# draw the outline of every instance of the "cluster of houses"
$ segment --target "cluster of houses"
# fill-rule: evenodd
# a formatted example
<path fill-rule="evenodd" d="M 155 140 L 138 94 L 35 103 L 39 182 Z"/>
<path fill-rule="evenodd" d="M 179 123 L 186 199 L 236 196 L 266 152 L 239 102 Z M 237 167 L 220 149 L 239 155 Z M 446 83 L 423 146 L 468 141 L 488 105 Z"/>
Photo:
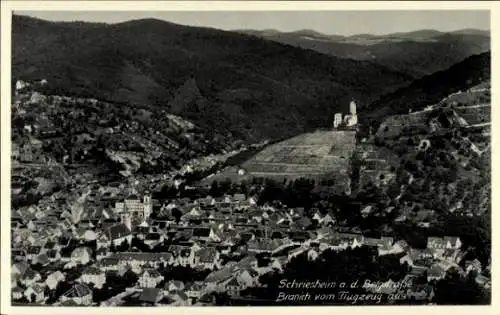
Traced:
<path fill-rule="evenodd" d="M 315 260 L 326 249 L 338 251 L 363 246 L 375 247 L 379 255 L 401 254 L 401 262 L 410 265 L 412 275 L 421 275 L 426 272 L 429 281 L 442 279 L 450 268 L 456 268 L 465 273 L 476 271 L 481 277 L 477 281 L 487 288 L 489 280 L 481 275 L 481 264 L 477 260 L 460 265 L 464 252 L 458 237 L 429 238 L 426 249 L 413 249 L 403 240 L 396 241 L 391 237 L 370 238 L 357 233 L 344 233 L 335 228 L 336 220 L 334 214 L 315 211 L 310 219 L 302 208 L 290 208 L 280 205 L 258 205 L 256 199 L 242 194 L 229 195 L 219 198 L 206 197 L 197 199 L 181 198 L 161 203 L 147 195 L 140 197 L 133 194 L 121 199 L 119 194 L 107 201 L 108 207 L 97 207 L 93 201 L 100 198 L 90 190 L 81 194 L 88 198 L 86 203 L 81 196 L 73 197 L 75 201 L 66 208 L 57 206 L 57 194 L 35 206 L 19 209 L 12 214 L 12 300 L 26 299 L 33 303 L 44 303 L 60 282 L 66 281 L 71 274 L 72 288 L 57 298 L 59 305 L 92 305 L 92 290 L 105 287 L 108 272 L 122 274 L 130 270 L 139 277 L 137 282 L 129 291 L 145 304 L 190 305 L 202 296 L 212 292 L 225 292 L 235 296 L 246 288 L 259 286 L 259 279 L 263 274 L 283 270 L 292 258 L 305 254 L 309 260 Z M 208 271 L 205 281 L 170 281 L 160 271 L 176 266 Z M 258 254 L 270 257 L 267 266 L 258 266 Z M 118 299 L 102 303 L 118 304 L 122 300 Z M 137 243 L 143 244 L 139 249 Z"/>

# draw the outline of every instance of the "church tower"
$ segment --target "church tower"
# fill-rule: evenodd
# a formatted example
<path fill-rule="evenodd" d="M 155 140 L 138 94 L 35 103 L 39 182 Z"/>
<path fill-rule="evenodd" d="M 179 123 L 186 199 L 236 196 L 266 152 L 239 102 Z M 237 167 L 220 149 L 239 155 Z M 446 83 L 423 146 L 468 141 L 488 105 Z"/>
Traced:
<path fill-rule="evenodd" d="M 146 194 L 143 199 L 143 209 L 144 219 L 148 219 L 152 212 L 152 203 L 151 196 L 148 194 Z"/>

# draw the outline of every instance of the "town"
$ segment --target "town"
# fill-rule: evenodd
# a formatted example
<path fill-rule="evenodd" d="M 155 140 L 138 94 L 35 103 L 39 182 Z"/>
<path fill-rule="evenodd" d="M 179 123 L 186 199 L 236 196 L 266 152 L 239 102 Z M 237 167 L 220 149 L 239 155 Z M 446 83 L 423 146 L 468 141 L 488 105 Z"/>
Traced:
<path fill-rule="evenodd" d="M 96 115 L 80 115 L 70 108 L 75 120 L 91 117 L 101 128 L 66 126 L 60 117 L 72 103 L 91 108 L 101 102 L 94 100 L 47 96 L 33 90 L 32 85 L 44 86 L 51 83 L 43 80 L 33 83 L 17 81 L 13 118 L 11 242 L 11 267 L 12 300 L 14 305 L 109 306 L 167 306 L 252 304 L 254 300 L 269 305 L 279 303 L 278 295 L 265 294 L 272 284 L 299 262 L 320 264 L 332 255 L 349 255 L 366 250 L 366 258 L 375 264 L 385 260 L 395 261 L 401 273 L 397 276 L 373 279 L 382 283 L 404 281 L 412 285 L 403 287 L 391 286 L 383 294 L 404 294 L 407 298 L 392 303 L 434 303 L 437 288 L 451 273 L 460 279 L 470 279 L 481 290 L 488 291 L 491 286 L 490 274 L 491 262 L 466 239 L 455 233 L 427 234 L 421 247 L 404 235 L 412 230 L 398 231 L 396 225 L 415 224 L 421 230 L 430 231 L 441 223 L 435 205 L 419 200 L 404 200 L 414 185 L 440 187 L 437 179 L 424 181 L 417 166 L 400 171 L 394 166 L 400 161 L 369 141 L 361 142 L 348 153 L 359 158 L 358 174 L 342 184 L 341 196 L 311 199 L 322 194 L 311 181 L 297 177 L 284 188 L 278 188 L 280 182 L 247 178 L 253 173 L 259 173 L 262 163 L 238 174 L 247 182 L 225 182 L 223 169 L 226 160 L 247 149 L 238 143 L 220 141 L 218 147 L 222 153 L 212 152 L 198 140 L 189 142 L 192 152 L 186 151 L 170 162 L 178 167 L 159 166 L 163 148 L 153 141 L 161 141 L 177 148 L 184 133 L 197 137 L 193 124 L 172 115 L 167 118 L 178 131 L 168 135 L 116 122 L 99 122 Z M 351 102 L 349 115 L 336 114 L 333 121 L 334 129 L 325 133 L 351 136 L 357 126 L 356 104 Z M 459 140 L 468 144 L 455 158 L 474 174 L 472 154 L 480 155 L 489 148 L 481 146 L 479 137 L 470 139 L 462 136 Z M 394 139 L 402 130 L 394 131 L 394 121 L 405 117 L 393 116 L 376 133 L 384 142 L 382 146 L 393 148 L 415 135 Z M 470 212 L 471 207 L 448 200 L 449 215 L 466 219 L 476 219 L 484 214 L 487 203 Z M 111 170 L 120 170 L 112 175 L 95 172 L 90 161 L 105 159 Z M 416 154 L 423 155 L 431 143 L 425 136 L 415 139 Z M 449 114 L 441 113 L 433 121 L 435 132 L 444 131 L 443 122 Z M 197 185 L 188 177 L 197 171 L 202 178 L 212 178 L 209 184 Z M 127 142 L 110 143 L 109 139 L 128 136 L 132 132 L 140 136 Z M 64 142 L 66 130 L 71 130 L 74 143 L 64 149 Z M 393 196 L 388 191 L 394 177 L 400 181 Z M 106 142 L 106 152 L 95 149 L 100 141 Z M 381 190 L 389 196 L 368 196 Z M 278 189 L 285 196 L 282 201 L 275 193 Z M 369 230 L 379 223 L 378 233 Z M 291 195 L 299 202 L 287 202 Z M 340 165 L 351 168 L 353 162 Z M 391 122 L 390 136 L 385 135 Z M 456 184 L 452 194 L 458 196 Z M 409 118 L 421 114 L 409 113 Z"/>

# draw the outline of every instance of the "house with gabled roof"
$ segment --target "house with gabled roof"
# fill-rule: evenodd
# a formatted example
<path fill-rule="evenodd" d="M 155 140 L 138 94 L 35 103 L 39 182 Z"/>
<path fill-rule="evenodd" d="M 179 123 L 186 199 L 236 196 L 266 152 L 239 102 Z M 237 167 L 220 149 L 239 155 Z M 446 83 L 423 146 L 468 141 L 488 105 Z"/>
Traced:
<path fill-rule="evenodd" d="M 20 287 L 14 287 L 16 288 L 12 288 L 11 292 L 11 296 L 13 300 L 18 300 L 23 298 L 24 294 L 24 289 Z"/>
<path fill-rule="evenodd" d="M 173 262 L 175 265 L 186 266 L 193 266 L 194 264 L 194 253 L 191 248 L 190 246 L 182 245 L 170 245 L 168 249 L 168 252 L 172 254 L 173 258 Z"/>
<path fill-rule="evenodd" d="M 45 284 L 47 285 L 50 290 L 55 290 L 59 282 L 64 281 L 66 277 L 65 276 L 61 271 L 58 270 L 48 275 L 46 281 L 45 279 Z"/>
<path fill-rule="evenodd" d="M 420 277 L 424 275 L 427 272 L 428 268 L 427 266 L 416 265 L 412 265 L 414 266 L 411 266 L 410 275 L 414 277 Z"/>
<path fill-rule="evenodd" d="M 485 276 L 486 275 L 478 274 L 475 278 L 475 282 L 481 287 L 485 289 L 490 289 L 491 287 L 491 280 L 490 278 Z"/>
<path fill-rule="evenodd" d="M 35 283 L 32 285 L 27 287 L 27 288 L 24 292 L 24 296 L 32 303 L 41 303 L 45 298 L 45 285 L 42 283 Z"/>
<path fill-rule="evenodd" d="M 478 259 L 474 259 L 474 260 L 465 261 L 465 270 L 467 273 L 474 272 L 478 274 L 480 274 L 482 270 L 482 266 L 480 261 Z"/>
<path fill-rule="evenodd" d="M 433 251 L 429 249 L 423 249 L 409 248 L 406 253 L 406 255 L 400 258 L 400 263 L 402 264 L 406 262 L 409 265 L 413 267 L 413 266 L 418 265 L 424 265 L 434 260 L 434 255 L 435 255 Z"/>
<path fill-rule="evenodd" d="M 453 236 L 446 236 L 445 235 L 444 240 L 446 244 L 446 248 L 455 249 L 460 249 L 462 245 L 462 243 L 459 237 Z"/>
<path fill-rule="evenodd" d="M 336 221 L 334 216 L 332 214 L 328 213 L 322 217 L 320 224 L 324 226 L 330 226 L 334 224 L 335 224 Z"/>
<path fill-rule="evenodd" d="M 183 282 L 179 280 L 169 280 L 171 281 L 167 281 L 164 286 L 164 291 L 168 292 L 175 291 L 180 291 L 184 290 L 185 286 Z"/>
<path fill-rule="evenodd" d="M 451 263 L 455 263 L 459 254 L 459 249 L 449 248 L 448 248 L 435 254 L 437 258 Z"/>
<path fill-rule="evenodd" d="M 316 260 L 319 256 L 320 253 L 319 248 L 311 247 L 307 252 L 307 256 L 308 260 L 312 261 Z"/>
<path fill-rule="evenodd" d="M 94 231 L 90 229 L 86 229 L 82 227 L 79 227 L 74 231 L 76 239 L 86 241 L 92 241 L 96 240 L 97 236 L 97 233 Z"/>
<path fill-rule="evenodd" d="M 39 264 L 43 266 L 45 266 L 49 264 L 50 262 L 49 258 L 47 254 L 48 253 L 43 253 L 35 257 L 35 259 L 33 259 L 33 263 L 35 264 Z"/>
<path fill-rule="evenodd" d="M 61 260 L 61 252 L 57 250 L 53 249 L 51 249 L 45 253 L 49 259 L 49 262 L 54 263 L 52 262 L 57 262 L 57 261 Z"/>
<path fill-rule="evenodd" d="M 158 244 L 162 243 L 163 242 L 165 238 L 163 233 L 153 232 L 151 233 L 147 233 L 144 237 L 144 241 L 143 239 L 144 244 L 152 248 Z"/>
<path fill-rule="evenodd" d="M 105 260 L 111 260 L 115 259 L 118 260 L 118 264 L 123 266 L 128 265 L 132 267 L 137 266 L 150 266 L 153 268 L 157 268 L 163 264 L 173 264 L 174 260 L 172 253 L 168 252 L 155 252 L 151 253 L 147 252 L 118 252 L 120 253 L 115 253 L 108 258 L 104 258 L 101 262 Z"/>
<path fill-rule="evenodd" d="M 132 240 L 132 234 L 130 230 L 123 224 L 118 224 L 113 226 L 112 226 L 106 231 L 106 235 L 111 241 L 114 246 L 118 246 L 122 244 L 122 243 L 126 241 L 130 244 Z"/>
<path fill-rule="evenodd" d="M 41 276 L 39 272 L 32 270 L 34 269 L 28 268 L 21 277 L 20 275 L 19 277 L 20 283 L 27 287 L 28 287 L 41 280 Z"/>
<path fill-rule="evenodd" d="M 247 201 L 246 196 L 245 194 L 240 193 L 236 193 L 231 197 L 231 201 L 234 203 L 243 203 Z"/>
<path fill-rule="evenodd" d="M 195 240 L 199 240 L 204 242 L 213 241 L 220 241 L 220 239 L 212 227 L 208 226 L 204 226 L 200 227 L 196 227 L 192 229 L 193 233 L 192 234 L 192 239 Z"/>
<path fill-rule="evenodd" d="M 363 241 L 363 245 L 371 247 L 378 247 L 381 242 L 381 240 L 376 238 L 366 237 L 364 237 Z"/>
<path fill-rule="evenodd" d="M 68 231 L 63 231 L 63 234 L 59 237 L 57 241 L 61 248 L 68 247 L 74 239 L 72 234 Z"/>
<path fill-rule="evenodd" d="M 147 221 L 149 220 L 143 220 L 139 225 L 135 227 L 134 233 L 135 233 L 137 237 L 143 237 L 151 231 L 151 227 L 149 222 Z"/>
<path fill-rule="evenodd" d="M 219 270 L 216 270 L 212 272 L 208 275 L 207 276 L 204 281 L 205 287 L 205 292 L 208 292 L 217 291 L 220 289 L 224 289 L 224 283 L 233 277 L 233 273 L 232 269 L 225 266 L 225 267 Z"/>
<path fill-rule="evenodd" d="M 30 246 L 26 248 L 26 253 L 27 253 L 26 257 L 27 259 L 32 261 L 33 260 L 41 253 L 42 249 L 42 247 L 40 246 Z"/>
<path fill-rule="evenodd" d="M 425 300 L 432 300 L 435 294 L 434 293 L 434 289 L 432 285 L 426 284 L 419 284 L 413 286 L 407 290 L 406 294 L 410 299 L 414 299 L 418 301 Z"/>
<path fill-rule="evenodd" d="M 294 249 L 293 249 L 288 252 L 288 260 L 292 260 L 291 259 L 296 257 L 304 253 L 307 253 L 308 249 L 304 247 L 298 247 Z"/>
<path fill-rule="evenodd" d="M 306 243 L 314 237 L 307 231 L 299 230 L 292 230 L 288 232 L 288 236 L 290 240 L 296 244 L 301 244 Z"/>
<path fill-rule="evenodd" d="M 79 305 L 91 305 L 92 301 L 92 291 L 89 286 L 83 283 L 79 283 L 77 282 L 67 291 L 60 297 L 61 302 L 65 302 L 70 300 Z"/>
<path fill-rule="evenodd" d="M 79 278 L 81 282 L 88 284 L 94 284 L 94 288 L 95 287 L 99 289 L 103 287 L 103 286 L 106 282 L 106 276 L 104 270 L 101 269 L 96 266 L 90 266 L 83 271 L 81 276 Z"/>
<path fill-rule="evenodd" d="M 43 246 L 42 248 L 42 252 L 46 252 L 50 250 L 59 250 L 61 246 L 55 241 L 47 241 Z"/>
<path fill-rule="evenodd" d="M 13 275 L 17 275 L 21 277 L 23 277 L 25 272 L 29 269 L 30 265 L 25 261 L 20 261 L 22 262 L 18 262 L 12 265 L 11 270 L 11 274 Z"/>
<path fill-rule="evenodd" d="M 97 249 L 104 248 L 109 248 L 111 244 L 111 240 L 108 235 L 110 234 L 106 233 L 101 233 L 97 236 L 96 241 L 96 245 Z"/>
<path fill-rule="evenodd" d="M 139 301 L 146 303 L 155 305 L 156 304 L 162 300 L 164 296 L 162 290 L 157 288 L 145 287 L 142 291 L 139 297 Z"/>
<path fill-rule="evenodd" d="M 193 265 L 199 268 L 208 269 L 212 270 L 213 269 L 217 266 L 219 265 L 220 254 L 218 250 L 214 247 L 206 247 L 199 250 L 194 254 L 194 258 Z"/>
<path fill-rule="evenodd" d="M 246 269 L 242 269 L 238 270 L 237 275 L 237 281 L 242 284 L 246 287 L 250 287 L 254 286 L 258 284 L 259 276 L 260 276 L 259 272 L 252 268 L 244 268 Z"/>
<path fill-rule="evenodd" d="M 26 252 L 24 249 L 20 248 L 12 248 L 11 253 L 11 257 L 16 261 L 25 261 L 27 260 L 26 256 Z"/>
<path fill-rule="evenodd" d="M 88 247 L 79 247 L 75 249 L 74 249 L 71 255 L 70 261 L 76 264 L 86 264 L 90 262 L 92 258 L 92 249 Z"/>
<path fill-rule="evenodd" d="M 244 283 L 240 283 L 237 279 L 236 277 L 232 277 L 231 279 L 227 281 L 223 284 L 226 289 L 226 291 L 229 295 L 234 296 L 235 296 L 239 295 L 240 291 L 245 289 L 246 287 Z"/>
<path fill-rule="evenodd" d="M 204 294 L 205 290 L 205 286 L 203 282 L 201 281 L 197 281 L 186 285 L 184 291 L 187 296 L 192 299 L 197 299 L 201 297 Z"/>
<path fill-rule="evenodd" d="M 98 261 L 97 266 L 103 270 L 106 271 L 118 271 L 120 267 L 120 262 L 118 258 L 112 257 L 105 257 Z"/>
<path fill-rule="evenodd" d="M 407 247 L 407 243 L 406 246 L 404 243 L 397 241 L 399 242 L 394 243 L 390 242 L 383 242 L 382 246 L 378 247 L 378 254 L 379 256 L 393 254 L 397 254 L 404 253 Z"/>
<path fill-rule="evenodd" d="M 428 269 L 427 276 L 427 281 L 436 280 L 440 280 L 444 278 L 446 274 L 446 270 L 442 268 L 439 264 L 434 264 Z"/>
<path fill-rule="evenodd" d="M 102 259 L 110 256 L 111 254 L 110 250 L 107 248 L 101 247 L 96 250 L 96 258 L 97 260 L 101 260 Z"/>
<path fill-rule="evenodd" d="M 187 306 L 191 305 L 191 299 L 182 291 L 174 291 L 169 294 L 168 297 L 174 301 L 169 305 L 176 306 Z"/>
<path fill-rule="evenodd" d="M 102 231 L 106 231 L 113 226 L 114 226 L 121 223 L 120 222 L 117 218 L 113 217 L 109 218 L 101 219 L 100 223 L 101 229 Z"/>
<path fill-rule="evenodd" d="M 347 247 L 349 247 L 354 248 L 362 246 L 364 243 L 364 236 L 360 234 L 344 233 L 338 233 L 334 236 L 340 241 L 340 243 Z"/>
<path fill-rule="evenodd" d="M 139 286 L 145 288 L 153 288 L 157 286 L 164 278 L 157 270 L 153 269 L 145 269 L 139 277 L 138 282 Z"/>
<path fill-rule="evenodd" d="M 335 234 L 335 231 L 330 227 L 329 227 L 323 226 L 325 227 L 321 227 L 316 230 L 316 239 L 318 240 L 326 238 Z"/>
<path fill-rule="evenodd" d="M 446 237 L 428 237 L 427 246 L 427 248 L 434 250 L 454 249 L 458 249 L 460 248 L 462 244 L 460 238 L 458 237 L 444 236 Z"/>
<path fill-rule="evenodd" d="M 280 240 L 276 239 L 272 239 L 258 238 L 260 239 L 255 239 L 248 241 L 247 246 L 248 246 L 248 250 L 249 252 L 258 253 L 271 253 L 278 249 L 281 245 Z"/>

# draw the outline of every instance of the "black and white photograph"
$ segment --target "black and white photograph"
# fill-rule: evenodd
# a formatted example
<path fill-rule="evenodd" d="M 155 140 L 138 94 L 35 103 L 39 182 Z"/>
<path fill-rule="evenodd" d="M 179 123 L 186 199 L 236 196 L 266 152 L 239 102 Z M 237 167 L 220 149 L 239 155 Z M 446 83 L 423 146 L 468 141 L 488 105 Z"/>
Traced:
<path fill-rule="evenodd" d="M 9 123 L 8 134 L 2 126 L 2 174 L 3 187 L 11 201 L 2 202 L 2 229 L 9 234 L 9 242 L 2 238 L 2 268 L 9 269 L 10 281 L 1 277 L 11 307 L 72 307 L 309 306 L 391 306 L 492 305 L 492 267 L 491 62 L 491 10 L 401 10 L 289 10 L 231 11 L 133 10 L 76 10 L 12 10 L 10 14 L 10 79 L 8 104 L 2 96 L 2 124 Z M 6 154 L 10 167 L 3 168 Z"/>

